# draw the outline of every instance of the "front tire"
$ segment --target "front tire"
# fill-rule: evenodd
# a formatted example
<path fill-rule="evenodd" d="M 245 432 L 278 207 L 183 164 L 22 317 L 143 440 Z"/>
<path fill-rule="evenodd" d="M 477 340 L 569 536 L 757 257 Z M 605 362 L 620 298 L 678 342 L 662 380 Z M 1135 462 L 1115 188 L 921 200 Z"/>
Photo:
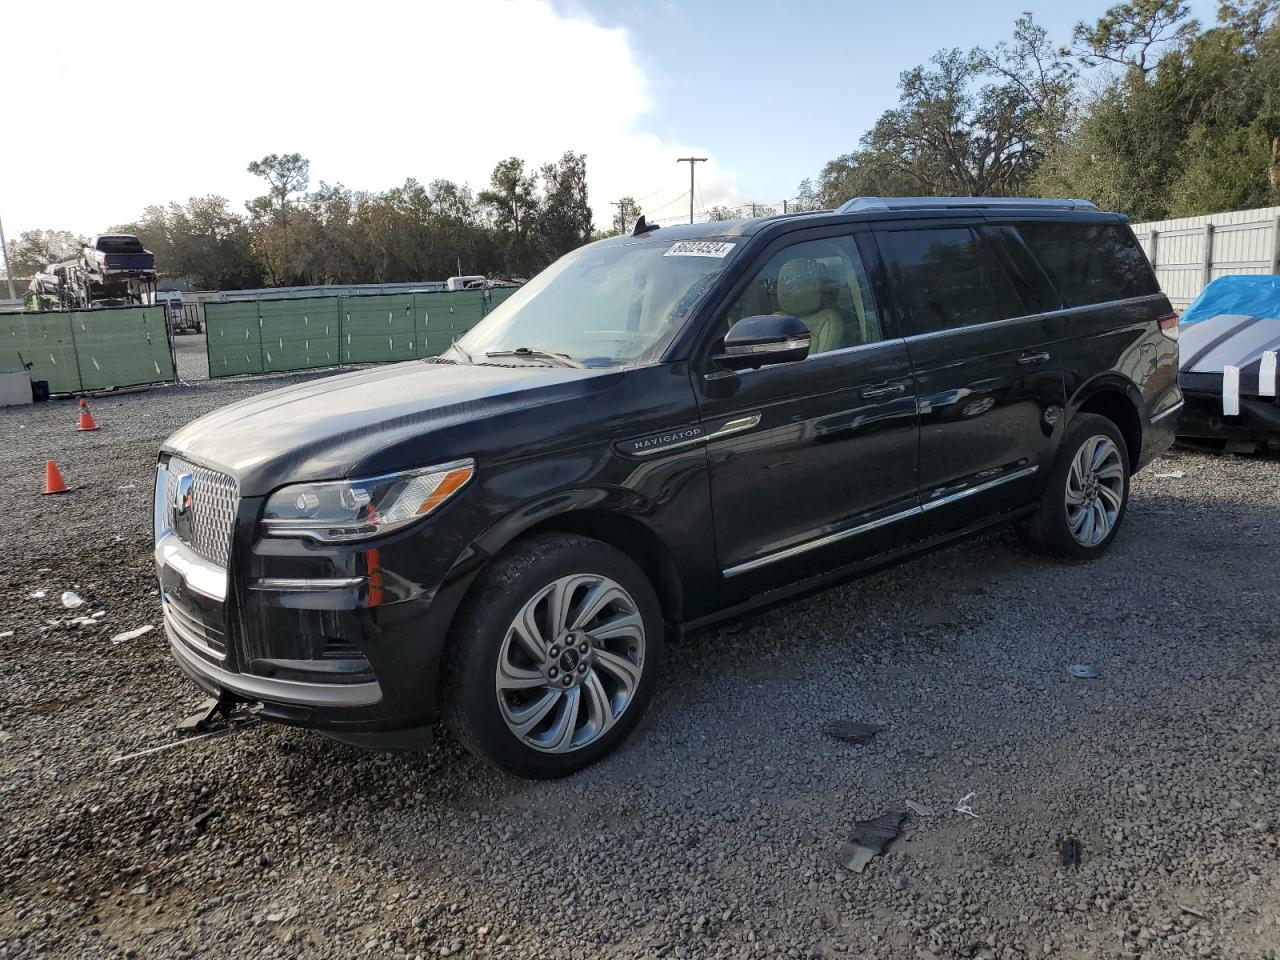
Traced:
<path fill-rule="evenodd" d="M 482 574 L 459 614 L 445 668 L 445 718 L 456 738 L 473 753 L 506 772 L 532 780 L 566 776 L 597 761 L 615 749 L 635 727 L 651 699 L 662 653 L 662 617 L 656 594 L 643 572 L 630 558 L 606 544 L 578 535 L 539 535 L 520 542 L 494 560 Z"/>
<path fill-rule="evenodd" d="M 1025 541 L 1034 551 L 1072 562 L 1084 562 L 1102 555 L 1109 548 L 1121 525 L 1127 508 L 1129 489 L 1128 451 L 1123 435 L 1115 423 L 1102 416 L 1081 413 L 1075 416 L 1066 430 L 1060 450 L 1036 513 L 1018 527 Z"/>

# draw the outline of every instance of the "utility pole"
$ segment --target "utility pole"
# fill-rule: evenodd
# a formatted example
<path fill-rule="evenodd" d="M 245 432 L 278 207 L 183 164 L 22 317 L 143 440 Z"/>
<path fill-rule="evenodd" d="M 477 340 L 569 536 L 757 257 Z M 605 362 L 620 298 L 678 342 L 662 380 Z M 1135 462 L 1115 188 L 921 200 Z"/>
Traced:
<path fill-rule="evenodd" d="M 7 282 L 9 299 L 16 299 L 15 289 L 9 259 L 6 242 L 3 230 L 2 222 L 0 222 L 0 249 L 3 253 L 3 260 Z"/>
<path fill-rule="evenodd" d="M 788 213 L 788 200 L 784 199 L 782 202 L 783 210 L 784 215 Z"/>
<path fill-rule="evenodd" d="M 694 173 L 697 162 L 706 162 L 708 158 L 704 157 L 692 157 L 678 158 L 677 162 L 688 162 L 690 165 L 690 224 L 694 223 L 694 185 L 695 187 Z"/>
<path fill-rule="evenodd" d="M 750 203 L 751 211 L 751 217 L 754 218 L 757 216 L 757 204 L 753 202 Z"/>
<path fill-rule="evenodd" d="M 620 201 L 613 202 L 612 205 L 619 207 L 620 212 L 621 234 L 625 235 L 627 231 L 627 225 L 626 220 L 629 203 L 625 198 Z"/>

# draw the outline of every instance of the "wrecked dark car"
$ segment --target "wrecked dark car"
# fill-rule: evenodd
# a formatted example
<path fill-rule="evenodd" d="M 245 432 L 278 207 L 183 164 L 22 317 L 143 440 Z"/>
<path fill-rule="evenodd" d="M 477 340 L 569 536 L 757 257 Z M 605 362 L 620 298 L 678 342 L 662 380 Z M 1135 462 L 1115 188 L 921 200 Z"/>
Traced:
<path fill-rule="evenodd" d="M 155 491 L 155 555 L 170 651 L 190 680 L 227 703 L 258 703 L 263 717 L 378 749 L 423 745 L 440 718 L 469 749 L 505 771 L 532 778 L 566 775 L 610 753 L 630 734 L 655 691 L 667 639 L 1010 522 L 1039 551 L 1074 562 L 1103 555 L 1122 526 L 1132 475 L 1169 447 L 1179 407 L 1177 322 L 1124 218 L 1080 201 L 861 198 L 833 211 L 655 229 L 596 242 L 563 257 L 512 295 L 440 357 L 314 380 L 243 401 L 192 422 L 163 443 Z"/>
<path fill-rule="evenodd" d="M 1280 276 L 1240 276 L 1223 276 L 1210 283 L 1179 320 L 1182 352 L 1180 383 L 1186 402 L 1178 430 L 1179 436 L 1201 445 L 1214 445 L 1229 452 L 1250 453 L 1261 447 L 1280 448 L 1280 405 L 1277 401 L 1277 353 L 1280 349 Z"/>

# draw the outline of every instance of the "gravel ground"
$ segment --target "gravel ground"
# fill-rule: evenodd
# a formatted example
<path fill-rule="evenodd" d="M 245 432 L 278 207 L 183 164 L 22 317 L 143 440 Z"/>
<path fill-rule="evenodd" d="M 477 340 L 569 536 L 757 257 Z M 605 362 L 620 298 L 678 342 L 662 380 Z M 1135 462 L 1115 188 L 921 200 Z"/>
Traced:
<path fill-rule="evenodd" d="M 172 723 L 201 700 L 165 654 L 149 549 L 150 476 L 158 442 L 185 420 L 299 376 L 164 388 L 94 401 L 100 432 L 77 435 L 73 401 L 0 412 L 0 490 L 8 507 L 0 550 L 0 957 L 387 957 L 414 956 L 599 957 L 1276 957 L 1280 939 L 1280 685 L 1275 662 L 1276 559 L 1280 554 L 1280 461 L 1174 453 L 1137 478 L 1127 523 L 1109 557 L 1088 567 L 1059 566 L 1030 555 L 1004 532 L 695 637 L 670 649 L 656 703 L 632 740 L 613 758 L 566 781 L 533 784 L 497 775 L 446 740 L 432 755 L 367 755 L 306 732 L 262 726 L 117 765 L 112 757 L 172 740 Z M 937 812 L 907 820 L 901 837 L 860 875 L 843 871 L 836 856 L 856 821 L 902 808 L 908 798 Z M 833 717 L 885 725 L 866 747 L 831 740 L 820 728 Z M 104 615 L 99 626 L 72 626 L 58 596 L 71 588 Z M 44 457 L 56 457 L 75 493 L 37 496 Z M 1084 860 L 1076 870 L 1059 865 L 1060 837 L 1078 836 Z M 116 645 L 111 636 L 148 623 L 158 630 Z M 1078 681 L 1064 667 L 1092 663 L 1101 678 Z M 968 793 L 976 819 L 952 811 Z"/>
<path fill-rule="evenodd" d="M 190 382 L 209 379 L 209 375 L 205 332 L 197 333 L 189 333 L 173 335 L 174 349 L 177 371 L 179 380 Z"/>

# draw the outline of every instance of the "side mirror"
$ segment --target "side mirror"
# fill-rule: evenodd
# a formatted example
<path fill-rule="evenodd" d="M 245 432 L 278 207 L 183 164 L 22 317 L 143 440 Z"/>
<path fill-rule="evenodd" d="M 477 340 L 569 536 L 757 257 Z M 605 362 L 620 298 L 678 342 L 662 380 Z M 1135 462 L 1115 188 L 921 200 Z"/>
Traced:
<path fill-rule="evenodd" d="M 743 318 L 733 325 L 724 339 L 724 351 L 714 358 L 717 364 L 731 370 L 755 369 L 765 366 L 804 360 L 809 354 L 811 333 L 807 326 L 794 315 L 760 315 Z"/>

